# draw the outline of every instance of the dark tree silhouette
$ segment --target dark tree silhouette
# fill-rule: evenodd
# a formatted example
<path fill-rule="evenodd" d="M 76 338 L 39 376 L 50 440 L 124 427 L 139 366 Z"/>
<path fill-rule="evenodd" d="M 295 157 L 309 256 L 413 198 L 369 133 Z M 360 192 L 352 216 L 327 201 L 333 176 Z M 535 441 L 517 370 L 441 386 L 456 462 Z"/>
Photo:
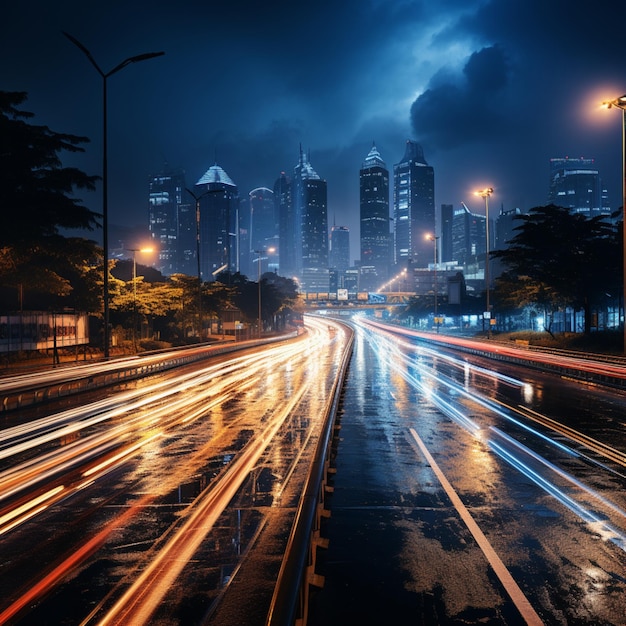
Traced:
<path fill-rule="evenodd" d="M 0 286 L 27 292 L 65 297 L 74 292 L 75 300 L 65 299 L 64 306 L 72 306 L 93 304 L 93 289 L 76 288 L 74 281 L 88 280 L 88 266 L 98 261 L 99 251 L 94 241 L 64 236 L 63 231 L 78 229 L 90 231 L 99 226 L 97 213 L 86 208 L 73 194 L 75 189 L 94 190 L 98 176 L 90 176 L 75 168 L 62 166 L 58 153 L 65 151 L 74 153 L 84 151 L 80 144 L 87 142 L 87 138 L 52 131 L 47 126 L 33 125 L 24 120 L 34 117 L 32 113 L 17 109 L 27 98 L 26 92 L 0 92 Z M 79 293 L 87 298 L 76 302 Z M 12 303 L 2 302 L 3 309 Z M 58 304 L 50 299 L 49 306 Z"/>
<path fill-rule="evenodd" d="M 618 238 L 618 229 L 603 216 L 588 218 L 579 213 L 572 213 L 568 208 L 552 205 L 534 207 L 527 215 L 516 216 L 521 224 L 514 229 L 516 234 L 510 242 L 508 249 L 493 252 L 491 257 L 500 258 L 508 269 L 500 283 L 499 289 L 501 297 L 514 305 L 521 306 L 527 305 L 530 294 L 537 298 L 537 303 L 547 307 L 565 305 L 585 310 L 585 332 L 590 333 L 593 307 L 604 301 L 607 293 L 618 294 L 621 283 L 621 250 Z"/>

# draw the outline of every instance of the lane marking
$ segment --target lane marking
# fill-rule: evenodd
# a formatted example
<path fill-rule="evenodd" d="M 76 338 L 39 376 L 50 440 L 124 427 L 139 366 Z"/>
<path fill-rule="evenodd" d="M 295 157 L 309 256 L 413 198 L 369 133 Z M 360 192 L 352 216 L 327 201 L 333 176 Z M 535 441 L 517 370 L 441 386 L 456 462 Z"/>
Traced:
<path fill-rule="evenodd" d="M 410 432 L 445 491 L 486 557 L 489 563 L 523 618 L 527 624 L 534 626 L 542 626 L 543 622 L 530 603 L 478 525 L 474 520 L 456 492 L 441 470 L 415 430 L 410 428 Z"/>

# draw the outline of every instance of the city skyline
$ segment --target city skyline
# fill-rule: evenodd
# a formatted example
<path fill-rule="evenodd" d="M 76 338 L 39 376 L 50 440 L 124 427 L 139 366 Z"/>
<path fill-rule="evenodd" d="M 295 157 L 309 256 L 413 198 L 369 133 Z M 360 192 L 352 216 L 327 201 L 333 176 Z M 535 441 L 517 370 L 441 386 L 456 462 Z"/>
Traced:
<path fill-rule="evenodd" d="M 102 136 L 101 81 L 87 59 L 61 33 L 65 30 L 83 43 L 106 71 L 131 55 L 163 50 L 166 55 L 124 69 L 108 81 L 110 227 L 147 225 L 146 191 L 149 177 L 166 163 L 184 169 L 191 185 L 216 161 L 227 171 L 243 194 L 260 187 L 271 188 L 282 170 L 291 171 L 297 163 L 297 145 L 305 145 L 321 177 L 328 181 L 328 218 L 350 228 L 352 256 L 357 257 L 359 225 L 359 168 L 374 141 L 389 169 L 401 160 L 406 140 L 418 141 L 435 171 L 435 206 L 464 202 L 477 213 L 482 203 L 471 195 L 474 188 L 494 187 L 492 207 L 525 210 L 547 202 L 550 158 L 559 157 L 593 158 L 609 192 L 610 207 L 621 205 L 621 120 L 617 112 L 597 112 L 599 101 L 626 93 L 626 82 L 621 65 L 619 28 L 626 9 L 603 0 L 591 7 L 581 2 L 497 1 L 468 3 L 368 2 L 316 3 L 314 11 L 283 1 L 261 6 L 241 1 L 219 6 L 155 3 L 149 12 L 135 3 L 98 9 L 70 0 L 55 7 L 41 1 L 6 7 L 0 58 L 4 89 L 29 93 L 24 109 L 35 113 L 34 123 L 91 138 L 84 154 L 63 155 L 64 161 L 90 174 L 100 174 Z M 82 195 L 89 208 L 100 210 L 101 193 Z"/>

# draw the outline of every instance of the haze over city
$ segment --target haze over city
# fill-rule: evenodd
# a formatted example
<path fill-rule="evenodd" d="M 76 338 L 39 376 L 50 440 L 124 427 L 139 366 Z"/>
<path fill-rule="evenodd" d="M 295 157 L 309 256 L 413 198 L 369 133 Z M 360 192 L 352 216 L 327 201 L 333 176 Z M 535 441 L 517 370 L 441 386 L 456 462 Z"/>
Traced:
<path fill-rule="evenodd" d="M 109 211 L 111 227 L 148 228 L 147 180 L 166 163 L 184 169 L 191 186 L 217 161 L 244 194 L 259 186 L 271 187 L 281 171 L 293 172 L 301 144 L 318 174 L 328 182 L 328 222 L 350 227 L 353 259 L 358 256 L 358 171 L 374 140 L 389 169 L 402 158 L 406 139 L 418 140 L 435 172 L 435 205 L 465 203 L 479 212 L 483 204 L 471 192 L 486 185 L 494 187 L 493 207 L 526 209 L 546 203 L 550 157 L 594 157 L 614 210 L 621 205 L 621 147 L 620 114 L 597 110 L 600 101 L 626 93 L 621 30 L 626 14 L 626 7 L 604 0 L 595 3 L 500 0 L 481 2 L 362 1 L 190 3 L 115 3 L 97 6 L 72 0 L 55 5 L 40 1 L 5 6 L 0 42 L 3 89 L 29 92 L 25 109 L 37 114 L 33 122 L 92 139 L 84 153 L 64 159 L 90 174 L 101 174 L 102 132 L 102 80 L 86 58 L 63 34 L 64 30 L 83 43 L 106 73 L 129 56 L 162 50 L 166 55 L 126 68 L 108 80 L 109 148 Z M 85 205 L 100 211 L 101 193 L 84 194 Z"/>

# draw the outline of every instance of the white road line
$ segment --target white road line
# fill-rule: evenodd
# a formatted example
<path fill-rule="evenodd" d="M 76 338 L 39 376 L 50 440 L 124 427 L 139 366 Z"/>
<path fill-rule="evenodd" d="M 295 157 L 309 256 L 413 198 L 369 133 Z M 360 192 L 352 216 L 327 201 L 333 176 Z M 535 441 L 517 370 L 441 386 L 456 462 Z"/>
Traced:
<path fill-rule="evenodd" d="M 486 557 L 488 561 L 523 618 L 527 624 L 535 626 L 542 626 L 543 622 L 530 603 L 469 512 L 441 470 L 415 430 L 411 427 L 410 432 L 450 499 Z"/>

